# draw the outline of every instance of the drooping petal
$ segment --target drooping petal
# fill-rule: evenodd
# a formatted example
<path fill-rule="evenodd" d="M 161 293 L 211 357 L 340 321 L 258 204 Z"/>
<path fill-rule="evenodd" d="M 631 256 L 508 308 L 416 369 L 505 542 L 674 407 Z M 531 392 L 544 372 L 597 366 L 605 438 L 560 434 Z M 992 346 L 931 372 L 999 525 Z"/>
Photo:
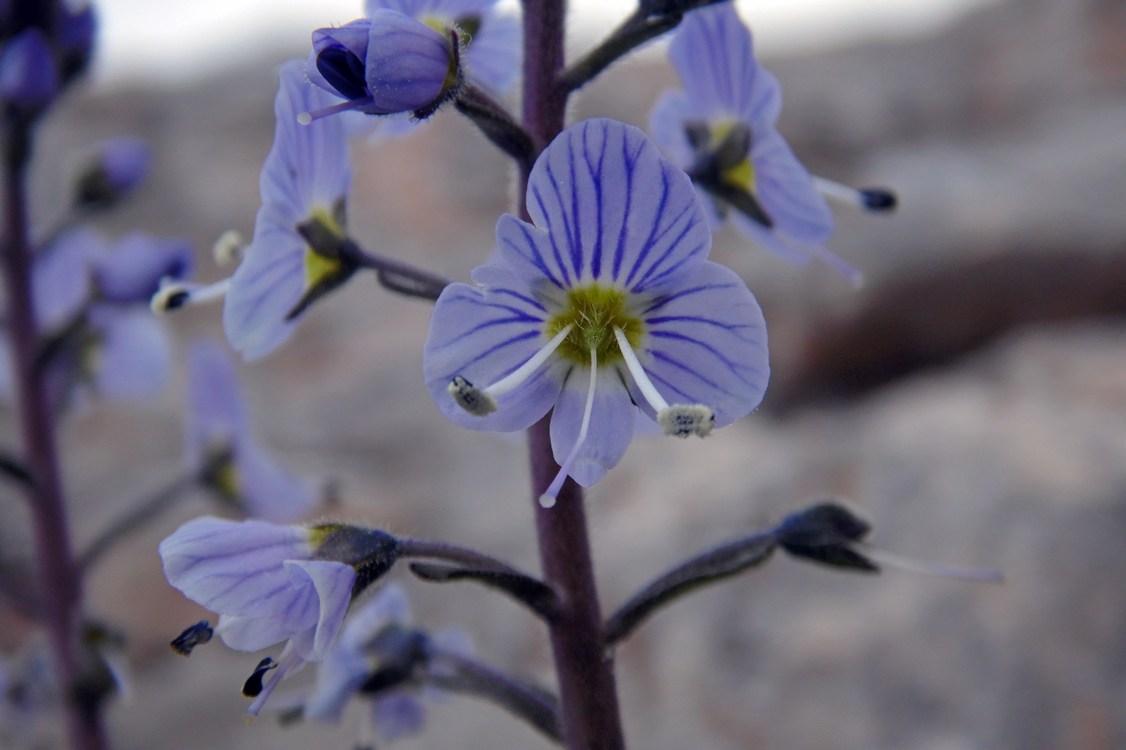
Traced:
<path fill-rule="evenodd" d="M 450 284 L 436 302 L 424 351 L 424 376 L 427 388 L 445 416 L 460 425 L 474 429 L 505 432 L 525 429 L 547 413 L 561 388 L 564 363 L 549 362 L 516 389 L 498 398 L 499 410 L 488 416 L 475 416 L 465 412 L 450 396 L 447 389 L 455 374 L 462 376 L 479 388 L 484 388 L 516 370 L 548 342 L 542 318 L 530 313 L 527 305 L 505 294 L 505 290 L 493 289 L 486 292 L 464 284 Z"/>
<path fill-rule="evenodd" d="M 676 67 L 688 98 L 697 112 L 709 120 L 735 118 L 753 126 L 771 125 L 777 120 L 781 107 L 781 92 L 776 77 L 758 65 L 753 49 L 751 33 L 739 17 L 732 3 L 719 3 L 687 14 L 670 45 L 669 56 Z"/>
<path fill-rule="evenodd" d="M 704 404 L 715 411 L 715 427 L 721 427 L 747 414 L 759 404 L 765 392 L 769 374 L 766 328 L 760 308 L 743 281 L 731 270 L 709 261 L 671 282 L 667 290 L 657 296 L 643 314 L 648 334 L 639 354 L 639 359 L 656 388 L 669 403 Z M 651 418 L 652 410 L 642 398 L 637 401 Z"/>
<path fill-rule="evenodd" d="M 371 15 L 371 35 L 368 46 L 366 64 L 367 85 L 373 100 L 373 107 L 382 112 L 391 113 L 420 110 L 436 102 L 442 95 L 449 75 L 453 52 L 450 39 L 415 19 L 396 11 L 380 9 Z"/>
<path fill-rule="evenodd" d="M 92 308 L 89 314 L 90 325 L 97 331 L 99 339 L 93 365 L 93 386 L 100 395 L 110 398 L 134 398 L 155 395 L 163 388 L 171 369 L 171 347 L 167 331 L 148 309 L 136 306 L 122 308 L 104 305 Z"/>
<path fill-rule="evenodd" d="M 274 522 L 291 522 L 304 517 L 314 505 L 316 498 L 314 490 L 304 479 L 292 473 L 247 435 L 236 445 L 235 458 L 240 479 L 240 489 L 246 512 L 251 516 Z"/>
<path fill-rule="evenodd" d="M 240 651 L 251 652 L 263 649 L 290 638 L 293 633 L 282 620 L 262 617 L 221 615 L 214 630 L 229 648 Z"/>
<path fill-rule="evenodd" d="M 288 560 L 283 564 L 295 586 L 311 585 L 316 593 L 318 605 L 318 615 L 311 640 L 297 635 L 294 639 L 295 648 L 303 658 L 313 661 L 320 660 L 335 642 L 347 611 L 356 574 L 351 566 L 339 562 L 316 560 Z"/>
<path fill-rule="evenodd" d="M 688 176 L 665 160 L 640 130 L 609 119 L 592 119 L 567 129 L 542 153 L 530 175 L 527 194 L 528 212 L 537 226 L 548 229 L 553 260 L 568 287 L 582 281 L 605 280 L 632 291 L 639 291 L 687 263 L 706 257 L 712 239 Z M 505 243 L 511 232 L 502 233 L 498 222 L 498 239 L 503 254 L 509 252 Z"/>
<path fill-rule="evenodd" d="M 386 695 L 378 696 L 372 700 L 371 714 L 374 730 L 382 743 L 390 743 L 398 739 L 418 733 L 425 726 L 426 710 L 423 704 L 414 696 L 400 690 Z"/>
<path fill-rule="evenodd" d="M 621 460 L 634 433 L 634 423 L 637 413 L 621 375 L 616 368 L 600 368 L 598 375 L 594 403 L 586 439 L 570 472 L 571 478 L 584 487 L 592 485 Z M 573 449 L 580 431 L 587 398 L 590 374 L 589 368 L 576 367 L 568 379 L 557 401 L 551 420 L 550 433 L 555 462 L 562 464 Z"/>
<path fill-rule="evenodd" d="M 300 527 L 284 526 L 253 520 L 237 522 L 210 517 L 202 517 L 186 523 L 160 544 L 159 549 L 167 581 L 190 599 L 214 611 L 224 614 L 263 617 L 279 616 L 289 608 L 294 591 L 290 574 L 283 567 L 284 561 L 306 559 L 313 553 L 309 530 Z"/>

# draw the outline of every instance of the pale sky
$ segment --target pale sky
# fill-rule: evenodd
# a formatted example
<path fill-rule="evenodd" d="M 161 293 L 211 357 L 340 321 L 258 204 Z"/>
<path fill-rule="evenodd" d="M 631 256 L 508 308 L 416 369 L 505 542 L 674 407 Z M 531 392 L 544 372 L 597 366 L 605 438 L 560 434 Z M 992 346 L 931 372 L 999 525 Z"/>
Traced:
<path fill-rule="evenodd" d="M 363 0 L 111 0 L 97 0 L 101 31 L 97 80 L 108 85 L 124 81 L 153 80 L 170 83 L 183 82 L 237 66 L 265 50 L 295 49 L 306 44 L 314 27 L 345 23 L 360 15 Z M 758 49 L 767 54 L 846 45 L 864 39 L 924 34 L 994 0 L 736 0 L 741 14 L 754 30 Z M 634 9 L 637 0 L 571 0 L 572 33 L 596 37 Z M 515 6 L 517 0 L 501 0 Z"/>

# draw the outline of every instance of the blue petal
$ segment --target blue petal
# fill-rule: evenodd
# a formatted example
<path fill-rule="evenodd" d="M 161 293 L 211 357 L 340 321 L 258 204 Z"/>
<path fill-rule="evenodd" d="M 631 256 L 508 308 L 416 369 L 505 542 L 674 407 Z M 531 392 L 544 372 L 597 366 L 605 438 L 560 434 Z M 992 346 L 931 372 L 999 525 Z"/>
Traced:
<path fill-rule="evenodd" d="M 544 318 L 531 313 L 528 305 L 507 295 L 503 289 L 480 290 L 464 284 L 450 284 L 436 302 L 424 351 L 424 376 L 427 388 L 444 415 L 461 426 L 488 431 L 513 431 L 527 428 L 547 413 L 560 390 L 566 366 L 555 357 L 515 390 L 498 398 L 499 408 L 495 413 L 482 417 L 471 415 L 458 406 L 446 390 L 454 375 L 460 375 L 481 389 L 488 386 L 517 369 L 549 341 L 544 332 Z"/>
<path fill-rule="evenodd" d="M 393 624 L 405 625 L 410 622 L 411 616 L 409 602 L 402 587 L 396 584 L 388 584 L 382 588 L 350 617 L 341 636 L 340 647 L 360 652 L 384 627 Z"/>
<path fill-rule="evenodd" d="M 325 658 L 319 666 L 315 684 L 312 691 L 304 702 L 304 716 L 309 719 L 333 723 L 339 719 L 347 702 L 359 689 L 371 674 L 371 668 L 365 655 L 356 651 L 343 648 L 339 644 Z"/>
<path fill-rule="evenodd" d="M 262 448 L 247 433 L 236 447 L 235 455 L 240 482 L 240 491 L 248 516 L 275 522 L 288 522 L 300 519 L 307 515 L 315 503 L 316 495 L 313 488 L 302 478 L 294 474 Z"/>
<path fill-rule="evenodd" d="M 622 376 L 615 367 L 601 367 L 598 372 L 594 402 L 586 439 L 570 472 L 571 478 L 584 487 L 591 486 L 622 459 L 633 435 L 637 410 L 632 402 Z M 590 368 L 575 368 L 568 379 L 555 406 L 550 425 L 551 444 L 556 462 L 562 464 L 573 449 L 580 431 L 589 387 Z"/>
<path fill-rule="evenodd" d="M 132 232 L 94 258 L 93 273 L 99 293 L 104 300 L 124 304 L 146 303 L 158 290 L 162 279 L 184 279 L 190 274 L 192 263 L 192 252 L 190 243 L 186 240 L 153 237 L 141 232 Z"/>
<path fill-rule="evenodd" d="M 266 648 L 289 638 L 294 634 L 281 620 L 251 616 L 239 616 L 221 615 L 214 630 L 229 648 L 240 651 L 251 652 Z"/>
<path fill-rule="evenodd" d="M 530 176 L 527 194 L 528 212 L 537 226 L 548 229 L 553 261 L 567 286 L 603 278 L 632 291 L 642 291 L 654 278 L 706 257 L 712 239 L 688 176 L 662 158 L 654 145 L 636 128 L 608 119 L 593 119 L 568 128 L 540 155 Z M 504 248 L 501 226 L 498 222 L 498 240 Z"/>
<path fill-rule="evenodd" d="M 311 647 L 305 646 L 301 639 L 295 639 L 295 647 L 302 658 L 313 661 L 321 660 L 336 641 L 351 599 L 352 588 L 355 581 L 355 571 L 351 566 L 337 562 L 317 560 L 289 560 L 283 564 L 296 585 L 311 585 L 316 593 L 318 604 L 318 615 Z"/>
<path fill-rule="evenodd" d="M 22 111 L 36 113 L 49 104 L 60 88 L 58 70 L 50 44 L 40 29 L 33 27 L 24 30 L 4 43 L 0 50 L 0 97 L 7 105 Z"/>
<path fill-rule="evenodd" d="M 751 34 L 730 3 L 721 3 L 689 13 L 681 24 L 670 46 L 669 55 L 677 69 L 693 108 L 710 120 L 734 118 L 752 125 L 753 130 L 776 121 L 781 108 L 781 93 L 776 77 L 760 67 L 754 56 Z"/>
<path fill-rule="evenodd" d="M 45 332 L 66 323 L 86 305 L 91 296 L 90 259 L 105 251 L 106 244 L 102 236 L 88 228 L 78 228 L 62 233 L 55 242 L 35 256 L 32 273 L 32 293 L 37 323 Z"/>
<path fill-rule="evenodd" d="M 419 110 L 433 103 L 440 97 L 449 71 L 452 55 L 451 40 L 424 24 L 396 11 L 378 10 L 370 16 L 372 24 L 366 63 L 367 84 L 373 98 L 373 106 L 381 112 L 389 113 Z"/>
<path fill-rule="evenodd" d="M 418 733 L 424 727 L 426 714 L 424 706 L 417 698 L 401 691 L 380 695 L 373 700 L 371 709 L 372 723 L 381 743 L 390 743 L 403 737 Z"/>
<path fill-rule="evenodd" d="M 91 309 L 89 316 L 90 323 L 99 333 L 98 347 L 94 365 L 94 386 L 100 395 L 111 398 L 135 398 L 155 395 L 164 387 L 171 369 L 171 345 L 165 328 L 147 309 L 140 307 L 114 307 L 103 305 Z"/>
<path fill-rule="evenodd" d="M 131 190 L 142 182 L 149 170 L 151 159 L 151 151 L 147 143 L 142 139 L 130 137 L 110 138 L 97 146 L 98 155 L 97 163 L 117 196 Z"/>
<path fill-rule="evenodd" d="M 498 13 L 490 9 L 482 12 L 479 31 L 472 39 L 463 57 L 466 75 L 474 82 L 500 95 L 506 94 L 514 85 L 521 69 L 522 29 L 520 19 L 514 15 Z"/>
<path fill-rule="evenodd" d="M 213 341 L 198 339 L 190 343 L 187 353 L 188 406 L 187 411 L 187 442 L 190 466 L 198 466 L 205 450 L 214 442 L 233 442 L 248 429 L 248 416 L 238 385 L 233 363 L 222 347 Z"/>
<path fill-rule="evenodd" d="M 236 522 L 210 517 L 204 517 L 187 522 L 160 544 L 159 549 L 166 577 L 171 585 L 199 604 L 222 614 L 263 617 L 282 617 L 291 606 L 294 593 L 290 575 L 282 568 L 285 560 L 306 559 L 312 554 L 309 531 L 300 527 L 282 526 L 254 520 Z"/>
<path fill-rule="evenodd" d="M 717 428 L 728 424 L 750 412 L 760 403 L 767 385 L 769 370 L 766 328 L 760 308 L 743 281 L 731 269 L 706 261 L 695 269 L 675 279 L 656 297 L 643 314 L 648 335 L 638 357 L 657 389 L 669 403 L 701 403 L 714 409 Z M 637 399 L 648 415 L 654 416 L 645 401 Z"/>
<path fill-rule="evenodd" d="M 705 120 L 707 116 L 702 113 L 693 111 L 691 104 L 683 91 L 667 91 L 661 95 L 654 106 L 650 116 L 649 130 L 653 138 L 672 161 L 686 170 L 690 170 L 696 157 L 693 149 L 688 140 L 685 128 L 686 122 L 693 120 Z"/>

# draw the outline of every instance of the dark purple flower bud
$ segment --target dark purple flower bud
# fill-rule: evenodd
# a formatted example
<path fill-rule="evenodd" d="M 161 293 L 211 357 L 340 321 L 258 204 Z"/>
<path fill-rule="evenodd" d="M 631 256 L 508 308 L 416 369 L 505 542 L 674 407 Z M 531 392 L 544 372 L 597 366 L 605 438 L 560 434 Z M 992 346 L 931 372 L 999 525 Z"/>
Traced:
<path fill-rule="evenodd" d="M 190 274 L 192 262 L 191 245 L 185 240 L 170 238 L 155 238 L 140 232 L 134 232 L 124 237 L 117 245 L 93 260 L 92 271 L 98 293 L 103 300 L 122 304 L 145 303 L 159 290 L 161 279 L 184 279 Z"/>
<path fill-rule="evenodd" d="M 143 140 L 130 137 L 121 137 L 108 140 L 98 146 L 96 155 L 89 161 L 77 180 L 75 200 L 79 206 L 105 208 L 113 205 L 140 184 L 148 173 L 151 159 L 150 149 Z"/>
<path fill-rule="evenodd" d="M 42 112 L 52 101 L 59 89 L 58 71 L 47 39 L 39 29 L 31 28 L 20 33 L 5 45 L 0 55 L 0 97 L 8 107 L 27 117 L 32 117 Z"/>
<path fill-rule="evenodd" d="M 65 83 L 82 73 L 87 67 L 92 57 L 97 22 L 92 5 L 88 4 L 80 8 L 72 10 L 67 3 L 60 4 L 60 14 L 56 40 L 61 80 Z"/>
<path fill-rule="evenodd" d="M 455 96 L 461 84 L 457 35 L 452 29 L 441 32 L 398 11 L 382 9 L 373 12 L 370 20 L 360 19 L 338 28 L 324 28 L 313 31 L 313 50 L 306 65 L 306 74 L 312 83 L 347 100 L 341 104 L 301 115 L 304 122 L 347 110 L 382 115 L 411 112 L 420 118 L 428 117 L 445 101 Z"/>

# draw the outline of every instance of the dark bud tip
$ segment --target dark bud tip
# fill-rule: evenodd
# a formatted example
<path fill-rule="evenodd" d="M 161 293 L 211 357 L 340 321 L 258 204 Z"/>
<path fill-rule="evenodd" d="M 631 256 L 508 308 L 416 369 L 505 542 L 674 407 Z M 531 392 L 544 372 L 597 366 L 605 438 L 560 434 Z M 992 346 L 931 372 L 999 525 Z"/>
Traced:
<path fill-rule="evenodd" d="M 261 694 L 264 688 L 263 683 L 263 678 L 267 672 L 278 667 L 278 663 L 271 657 L 266 657 L 260 661 L 253 672 L 244 684 L 242 691 L 243 695 L 250 698 L 254 698 Z"/>
<path fill-rule="evenodd" d="M 898 199 L 896 194 L 890 189 L 877 187 L 859 189 L 863 204 L 866 209 L 876 212 L 889 212 L 895 210 L 898 205 Z"/>
<path fill-rule="evenodd" d="M 861 571 L 876 572 L 880 569 L 864 556 L 855 550 L 852 545 L 861 540 L 869 533 L 872 526 L 841 504 L 830 502 L 825 502 L 788 516 L 774 529 L 778 545 L 793 556 L 826 565 Z"/>
<path fill-rule="evenodd" d="M 202 620 L 197 623 L 186 628 L 181 634 L 171 641 L 170 646 L 175 652 L 188 657 L 195 647 L 209 642 L 212 638 L 214 631 L 207 620 Z"/>

